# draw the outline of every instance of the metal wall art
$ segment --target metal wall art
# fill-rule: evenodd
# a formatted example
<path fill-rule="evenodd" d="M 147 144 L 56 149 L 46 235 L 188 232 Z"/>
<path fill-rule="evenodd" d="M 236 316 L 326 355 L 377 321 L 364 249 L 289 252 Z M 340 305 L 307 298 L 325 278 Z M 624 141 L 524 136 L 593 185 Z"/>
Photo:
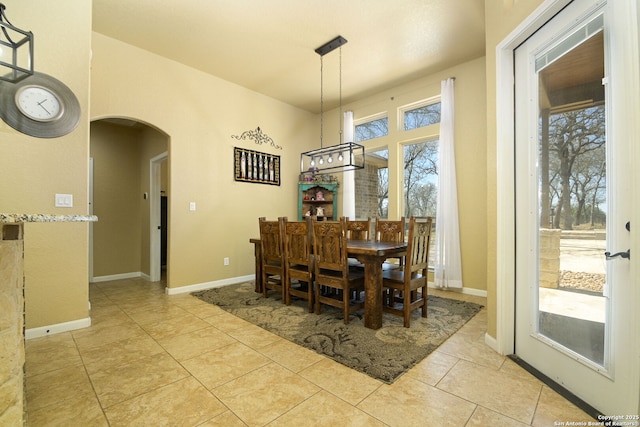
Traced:
<path fill-rule="evenodd" d="M 234 177 L 235 181 L 239 181 L 275 185 L 280 185 L 280 156 L 234 147 Z"/>
<path fill-rule="evenodd" d="M 259 126 L 254 130 L 245 131 L 240 135 L 231 135 L 232 138 L 240 140 L 250 139 L 254 141 L 255 143 L 260 145 L 265 144 L 269 144 L 274 148 L 282 150 L 282 147 L 276 144 L 271 137 L 262 132 Z"/>

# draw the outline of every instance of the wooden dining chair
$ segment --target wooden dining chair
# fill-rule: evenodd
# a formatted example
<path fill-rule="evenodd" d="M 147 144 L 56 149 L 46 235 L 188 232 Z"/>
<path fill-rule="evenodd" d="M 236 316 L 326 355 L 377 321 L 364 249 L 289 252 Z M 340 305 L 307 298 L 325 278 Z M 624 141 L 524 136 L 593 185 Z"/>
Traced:
<path fill-rule="evenodd" d="M 370 236 L 371 222 L 371 218 L 367 218 L 366 220 L 350 220 L 346 217 L 344 217 L 346 222 L 346 229 L 347 239 L 360 240 L 369 240 Z"/>
<path fill-rule="evenodd" d="M 405 217 L 403 217 L 399 220 L 383 220 L 376 216 L 375 227 L 375 240 L 379 241 L 399 243 L 404 242 L 405 234 Z M 394 269 L 401 268 L 404 263 L 404 257 L 394 257 L 385 261 L 382 266 L 383 270 Z"/>
<path fill-rule="evenodd" d="M 346 221 L 346 234 L 348 240 L 369 240 L 371 228 L 371 219 L 370 217 L 365 220 L 349 220 L 348 217 L 340 217 Z M 364 270 L 364 266 L 361 262 L 354 258 L 348 258 L 349 265 L 351 269 Z"/>
<path fill-rule="evenodd" d="M 308 310 L 310 313 L 314 311 L 314 295 L 313 280 L 314 274 L 312 250 L 312 219 L 308 218 L 304 221 L 290 222 L 285 219 L 283 224 L 284 234 L 284 253 L 285 273 L 284 292 L 286 305 L 290 305 L 292 295 L 308 300 Z"/>
<path fill-rule="evenodd" d="M 268 221 L 263 216 L 259 220 L 260 239 L 262 259 L 261 261 L 262 283 L 262 292 L 265 299 L 268 295 L 268 289 L 279 291 L 282 296 L 283 303 L 285 302 L 284 295 L 285 270 L 283 232 L 283 224 L 286 218 L 282 217 L 275 221 Z"/>
<path fill-rule="evenodd" d="M 422 308 L 422 317 L 427 317 L 427 283 L 428 261 L 433 217 L 411 217 L 409 223 L 409 232 L 405 264 L 402 269 L 388 270 L 383 271 L 383 296 L 385 294 L 383 310 L 403 317 L 405 327 L 410 327 L 411 313 L 418 308 Z M 396 306 L 395 295 L 400 295 L 402 307 Z"/>
<path fill-rule="evenodd" d="M 315 269 L 315 310 L 317 314 L 321 314 L 321 305 L 325 304 L 343 309 L 344 323 L 349 324 L 349 314 L 365 306 L 360 296 L 364 290 L 364 273 L 354 272 L 349 269 L 347 253 L 346 222 L 342 221 L 313 222 L 314 259 Z M 358 296 L 355 300 L 351 301 L 352 291 Z"/>

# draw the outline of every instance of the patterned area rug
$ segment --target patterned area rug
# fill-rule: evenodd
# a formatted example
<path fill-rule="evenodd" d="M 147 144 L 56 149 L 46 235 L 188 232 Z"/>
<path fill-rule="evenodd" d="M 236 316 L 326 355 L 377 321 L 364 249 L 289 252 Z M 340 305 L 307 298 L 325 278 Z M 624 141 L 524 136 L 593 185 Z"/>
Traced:
<path fill-rule="evenodd" d="M 427 319 L 420 317 L 420 310 L 414 310 L 410 328 L 404 328 L 401 317 L 386 313 L 383 316 L 383 327 L 377 331 L 364 327 L 364 312 L 360 310 L 352 315 L 348 325 L 343 324 L 342 311 L 328 306 L 323 306 L 321 315 L 306 312 L 306 301 L 294 299 L 289 307 L 283 304 L 280 297 L 272 292 L 268 299 L 255 292 L 253 281 L 192 293 L 205 302 L 217 305 L 235 315 L 295 343 L 331 358 L 338 362 L 389 384 L 393 382 L 434 350 L 483 308 L 481 305 L 429 295 Z"/>

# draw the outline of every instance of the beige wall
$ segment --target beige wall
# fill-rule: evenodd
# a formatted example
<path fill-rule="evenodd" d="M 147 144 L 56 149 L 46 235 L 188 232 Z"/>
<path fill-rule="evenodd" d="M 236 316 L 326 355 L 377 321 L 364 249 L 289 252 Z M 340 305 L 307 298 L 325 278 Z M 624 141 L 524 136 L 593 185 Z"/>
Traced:
<path fill-rule="evenodd" d="M 543 0 L 485 0 L 486 55 L 487 127 L 487 160 L 486 164 L 487 176 L 487 220 L 486 224 L 487 244 L 486 248 L 487 260 L 487 287 L 488 335 L 496 338 L 496 326 L 497 264 L 497 209 L 496 140 L 497 136 L 496 121 L 496 62 L 496 47 L 505 38 L 528 16 L 541 4 Z"/>
<path fill-rule="evenodd" d="M 91 2 L 80 0 L 70 0 L 62 2 L 46 2 L 34 0 L 9 0 L 3 2 L 6 6 L 6 12 L 13 24 L 34 33 L 34 62 L 36 70 L 53 76 L 68 85 L 79 99 L 82 115 L 78 128 L 66 136 L 50 139 L 40 139 L 21 134 L 0 121 L 0 168 L 2 176 L 0 183 L 0 211 L 14 213 L 88 214 L 88 126 L 91 25 Z M 88 314 L 88 243 L 88 225 L 84 223 L 40 223 L 25 225 L 25 263 L 26 327 L 31 328 L 87 318 Z M 70 208 L 54 208 L 55 193 L 73 194 L 74 207 Z"/>
<path fill-rule="evenodd" d="M 317 116 L 222 80 L 98 34 L 93 33 L 93 47 L 91 101 L 92 120 L 109 117 L 131 118 L 154 126 L 169 136 L 169 178 L 170 204 L 168 285 L 172 288 L 201 284 L 253 274 L 253 251 L 248 239 L 258 234 L 257 217 L 296 216 L 297 198 L 297 177 L 299 173 L 299 153 L 315 146 L 317 137 Z M 282 186 L 275 186 L 235 182 L 233 178 L 233 146 L 244 147 L 282 156 Z M 237 140 L 230 137 L 259 127 L 284 149 L 278 150 L 269 146 L 258 146 L 251 140 Z M 189 202 L 196 202 L 197 211 L 189 211 Z M 230 257 L 230 266 L 223 266 L 223 257 Z"/>
<path fill-rule="evenodd" d="M 93 271 L 95 277 L 140 271 L 141 223 L 141 207 L 138 199 L 141 177 L 139 169 L 141 147 L 138 142 L 140 132 L 135 132 L 123 127 L 94 121 L 91 125 L 90 146 L 90 155 L 93 159 L 94 171 L 93 212 L 100 220 L 93 225 Z"/>
<path fill-rule="evenodd" d="M 343 109 L 354 111 L 354 120 L 386 112 L 389 119 L 389 136 L 363 142 L 367 150 L 389 147 L 389 165 L 396 165 L 396 170 L 402 170 L 403 144 L 414 143 L 439 136 L 439 125 L 407 131 L 400 130 L 398 124 L 398 109 L 405 105 L 441 95 L 441 80 L 455 76 L 455 148 L 459 205 L 459 215 L 464 287 L 482 291 L 487 290 L 486 277 L 487 258 L 485 249 L 487 240 L 486 225 L 487 220 L 486 153 L 486 119 L 485 58 L 479 58 L 437 73 L 344 106 Z M 389 218 L 399 218 L 402 214 L 402 182 L 391 175 L 390 182 Z M 327 113 L 326 121 L 329 135 L 337 134 L 339 114 L 335 110 Z"/>

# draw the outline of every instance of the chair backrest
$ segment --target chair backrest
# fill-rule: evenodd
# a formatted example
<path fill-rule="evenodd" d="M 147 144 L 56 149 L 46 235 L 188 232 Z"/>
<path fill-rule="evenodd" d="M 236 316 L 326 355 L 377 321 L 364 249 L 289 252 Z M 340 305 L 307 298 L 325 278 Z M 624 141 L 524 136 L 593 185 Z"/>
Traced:
<path fill-rule="evenodd" d="M 346 235 L 347 239 L 356 240 L 369 240 L 371 223 L 371 218 L 367 218 L 366 220 L 350 220 L 347 218 L 345 218 L 346 222 Z"/>
<path fill-rule="evenodd" d="M 428 266 L 428 261 L 430 245 L 433 217 L 411 217 L 409 223 L 409 230 L 405 268 L 405 280 L 412 277 L 416 277 L 418 273 L 426 277 Z"/>
<path fill-rule="evenodd" d="M 311 265 L 312 241 L 312 234 L 311 219 L 309 218 L 305 221 L 288 222 L 285 218 L 284 225 L 284 244 L 285 262 L 289 265 Z"/>
<path fill-rule="evenodd" d="M 382 220 L 376 217 L 375 230 L 375 238 L 377 241 L 394 242 L 404 242 L 405 224 L 405 219 L 403 216 L 399 221 Z"/>
<path fill-rule="evenodd" d="M 280 218 L 276 221 L 268 221 L 262 216 L 259 220 L 261 251 L 263 263 L 283 262 L 283 224 L 286 218 Z"/>
<path fill-rule="evenodd" d="M 340 272 L 342 277 L 348 277 L 348 267 L 346 232 L 346 225 L 345 221 L 322 221 L 313 223 L 314 259 L 317 275 L 327 271 Z"/>

